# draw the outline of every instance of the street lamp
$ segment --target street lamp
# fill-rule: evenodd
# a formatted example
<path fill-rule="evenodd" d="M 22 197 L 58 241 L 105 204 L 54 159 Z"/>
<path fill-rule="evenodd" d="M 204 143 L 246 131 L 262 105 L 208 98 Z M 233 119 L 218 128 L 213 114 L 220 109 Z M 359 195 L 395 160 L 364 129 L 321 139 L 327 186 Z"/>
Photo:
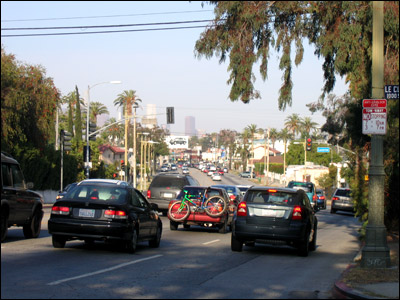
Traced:
<path fill-rule="evenodd" d="M 87 115 L 86 134 L 86 142 L 87 146 L 86 149 L 86 153 L 85 158 L 86 156 L 85 162 L 86 174 L 86 178 L 89 179 L 89 168 L 90 170 L 89 163 L 89 125 L 90 105 L 90 89 L 98 85 L 103 84 L 109 83 L 112 84 L 119 84 L 123 82 L 119 81 L 109 81 L 107 82 L 101 82 L 88 87 L 87 94 Z"/>

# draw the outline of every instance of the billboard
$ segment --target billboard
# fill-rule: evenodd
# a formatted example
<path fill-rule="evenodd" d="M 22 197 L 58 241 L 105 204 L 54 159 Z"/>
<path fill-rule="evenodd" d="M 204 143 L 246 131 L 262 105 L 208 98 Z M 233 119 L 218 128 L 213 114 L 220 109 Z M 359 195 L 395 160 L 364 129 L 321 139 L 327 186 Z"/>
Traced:
<path fill-rule="evenodd" d="M 188 149 L 189 136 L 174 136 L 170 135 L 172 136 L 166 136 L 165 141 L 169 148 L 170 149 Z"/>

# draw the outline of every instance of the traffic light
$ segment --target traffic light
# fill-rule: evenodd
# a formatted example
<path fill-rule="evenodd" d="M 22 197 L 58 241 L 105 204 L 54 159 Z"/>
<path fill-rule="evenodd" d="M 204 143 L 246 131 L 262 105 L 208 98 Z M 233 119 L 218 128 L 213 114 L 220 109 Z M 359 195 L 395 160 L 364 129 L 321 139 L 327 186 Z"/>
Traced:
<path fill-rule="evenodd" d="M 174 124 L 174 107 L 168 107 L 166 108 L 167 110 L 166 109 L 167 116 L 167 124 Z"/>
<path fill-rule="evenodd" d="M 306 149 L 307 151 L 311 151 L 312 149 L 312 140 L 311 138 L 307 138 L 306 143 Z"/>
<path fill-rule="evenodd" d="M 116 178 L 118 176 L 117 173 L 113 173 L 113 178 Z"/>
<path fill-rule="evenodd" d="M 86 152 L 87 146 L 84 146 L 83 151 L 83 161 L 86 162 Z M 91 148 L 89 145 L 89 158 L 88 162 L 92 161 L 91 160 Z"/>
<path fill-rule="evenodd" d="M 89 122 L 89 140 L 95 141 L 96 140 L 96 136 L 94 135 L 90 135 L 96 131 L 96 124 L 91 122 Z"/>
<path fill-rule="evenodd" d="M 125 166 L 124 160 L 119 161 L 121 162 L 121 170 L 123 170 Z"/>
<path fill-rule="evenodd" d="M 72 133 L 70 133 L 64 130 L 61 130 L 60 134 L 61 138 L 61 143 L 63 151 L 70 151 L 73 149 L 71 148 L 72 144 L 73 143 L 69 142 L 72 138 Z"/>

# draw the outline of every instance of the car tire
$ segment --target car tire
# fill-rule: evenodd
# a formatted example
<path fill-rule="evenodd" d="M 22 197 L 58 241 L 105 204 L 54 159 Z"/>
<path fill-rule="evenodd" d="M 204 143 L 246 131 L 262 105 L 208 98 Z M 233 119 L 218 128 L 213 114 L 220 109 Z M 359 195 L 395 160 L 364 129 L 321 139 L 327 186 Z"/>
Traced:
<path fill-rule="evenodd" d="M 157 227 L 157 230 L 155 238 L 151 240 L 149 240 L 149 246 L 152 248 L 158 248 L 160 244 L 162 231 L 162 226 L 160 223 Z"/>
<path fill-rule="evenodd" d="M 336 212 L 336 210 L 331 208 L 330 212 L 331 214 L 335 214 Z"/>
<path fill-rule="evenodd" d="M 313 233 L 313 238 L 311 242 L 309 244 L 309 250 L 311 251 L 315 251 L 317 247 L 317 227 L 315 224 L 314 228 L 315 226 Z"/>
<path fill-rule="evenodd" d="M 23 233 L 26 239 L 27 238 L 35 238 L 39 237 L 41 229 L 41 223 L 43 215 L 43 213 L 41 209 L 36 209 L 29 222 L 29 223 L 23 226 Z"/>
<path fill-rule="evenodd" d="M 309 240 L 311 232 L 309 230 L 306 235 L 305 239 L 298 244 L 298 255 L 300 256 L 307 257 L 309 254 L 309 248 L 310 248 L 309 244 Z"/>
<path fill-rule="evenodd" d="M 218 232 L 222 234 L 225 234 L 227 231 L 228 224 L 227 223 L 227 218 L 226 220 L 225 218 L 224 223 L 218 225 Z"/>
<path fill-rule="evenodd" d="M 64 248 L 66 243 L 66 238 L 61 236 L 56 235 L 52 235 L 52 244 L 54 248 Z"/>
<path fill-rule="evenodd" d="M 1 241 L 2 243 L 5 239 L 7 235 L 8 229 L 8 212 L 2 206 L 1 211 Z"/>
<path fill-rule="evenodd" d="M 170 221 L 170 230 L 175 231 L 179 228 L 178 227 L 179 223 L 172 221 Z"/>
<path fill-rule="evenodd" d="M 138 237 L 137 230 L 134 228 L 133 230 L 131 239 L 126 242 L 126 248 L 128 252 L 132 254 L 135 253 L 137 247 Z"/>
<path fill-rule="evenodd" d="M 243 242 L 235 238 L 235 237 L 232 232 L 231 241 L 231 250 L 237 252 L 242 252 L 243 246 Z"/>

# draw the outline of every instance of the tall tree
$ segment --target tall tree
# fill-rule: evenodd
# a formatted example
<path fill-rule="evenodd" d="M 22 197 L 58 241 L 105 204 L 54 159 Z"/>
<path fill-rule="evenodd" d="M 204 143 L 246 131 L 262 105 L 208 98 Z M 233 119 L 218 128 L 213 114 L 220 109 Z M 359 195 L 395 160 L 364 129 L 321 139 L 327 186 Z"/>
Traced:
<path fill-rule="evenodd" d="M 310 133 L 313 131 L 317 129 L 318 123 L 311 121 L 313 120 L 309 117 L 303 117 L 301 121 L 301 129 L 302 133 L 306 136 L 310 136 Z"/>
<path fill-rule="evenodd" d="M 288 116 L 285 120 L 285 127 L 292 133 L 295 138 L 296 134 L 301 132 L 301 120 L 298 114 L 294 113 L 292 115 Z"/>
<path fill-rule="evenodd" d="M 90 111 L 91 115 L 90 119 L 97 124 L 97 116 L 103 114 L 109 114 L 109 112 L 106 106 L 103 104 L 99 102 L 91 102 L 90 105 Z"/>
<path fill-rule="evenodd" d="M 82 121 L 81 110 L 80 105 L 81 99 L 79 95 L 78 87 L 76 85 L 75 88 L 75 103 L 76 107 L 75 120 L 75 136 L 78 148 L 82 141 Z"/>

